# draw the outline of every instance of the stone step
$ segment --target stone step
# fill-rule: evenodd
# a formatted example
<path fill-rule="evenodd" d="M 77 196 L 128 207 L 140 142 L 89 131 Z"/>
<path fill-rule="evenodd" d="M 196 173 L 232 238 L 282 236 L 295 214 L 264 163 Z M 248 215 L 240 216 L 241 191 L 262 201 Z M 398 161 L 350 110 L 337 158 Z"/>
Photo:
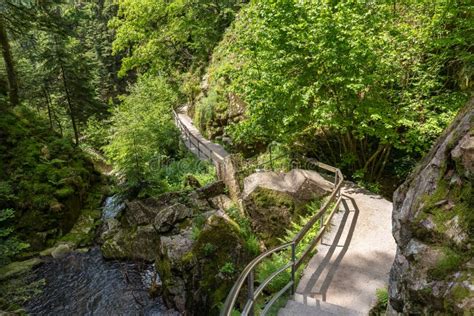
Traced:
<path fill-rule="evenodd" d="M 300 294 L 295 294 L 294 299 L 289 301 L 285 307 L 285 308 L 290 309 L 296 308 L 297 309 L 306 310 L 313 313 L 312 315 L 340 315 L 357 316 L 364 315 L 364 313 L 344 307 L 336 305 L 326 302 L 310 297 L 306 297 Z M 316 311 L 319 314 L 315 314 Z M 299 306 L 301 305 L 306 307 Z"/>
<path fill-rule="evenodd" d="M 323 316 L 337 316 L 337 314 L 332 313 L 321 309 L 321 308 L 316 307 L 312 307 L 292 301 L 288 301 L 288 303 L 286 307 L 279 310 L 278 312 L 278 316 L 316 316 L 314 315 Z"/>

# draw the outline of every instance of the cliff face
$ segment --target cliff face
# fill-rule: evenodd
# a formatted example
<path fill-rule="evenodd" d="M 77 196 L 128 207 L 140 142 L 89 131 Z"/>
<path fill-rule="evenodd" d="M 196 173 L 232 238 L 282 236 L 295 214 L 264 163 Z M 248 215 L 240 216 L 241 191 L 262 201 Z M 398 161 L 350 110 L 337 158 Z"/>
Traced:
<path fill-rule="evenodd" d="M 393 234 L 397 244 L 397 254 L 391 270 L 389 290 L 390 302 L 389 311 L 393 314 L 400 312 L 406 314 L 432 314 L 437 312 L 455 314 L 474 309 L 474 265 L 472 241 L 474 236 L 474 196 L 472 190 L 474 179 L 474 98 L 470 101 L 438 140 L 430 152 L 401 187 L 394 193 Z"/>

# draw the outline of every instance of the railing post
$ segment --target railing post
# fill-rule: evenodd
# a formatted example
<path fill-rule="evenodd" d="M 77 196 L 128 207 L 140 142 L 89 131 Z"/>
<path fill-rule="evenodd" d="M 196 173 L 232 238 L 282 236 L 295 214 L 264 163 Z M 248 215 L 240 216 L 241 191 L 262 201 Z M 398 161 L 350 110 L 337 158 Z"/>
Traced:
<path fill-rule="evenodd" d="M 274 169 L 272 157 L 272 153 L 271 144 L 269 147 L 270 160 L 271 170 L 274 171 Z"/>
<path fill-rule="evenodd" d="M 291 290 L 290 294 L 293 295 L 295 294 L 295 283 L 296 265 L 296 243 L 292 243 L 291 248 L 291 258 L 292 262 L 291 271 L 291 279 L 292 283 Z"/>
<path fill-rule="evenodd" d="M 251 270 L 248 276 L 248 299 L 250 302 L 250 307 L 248 315 L 250 316 L 254 316 L 254 276 L 254 272 L 255 271 Z"/>
<path fill-rule="evenodd" d="M 197 144 L 198 158 L 201 158 L 200 143 L 198 140 Z"/>

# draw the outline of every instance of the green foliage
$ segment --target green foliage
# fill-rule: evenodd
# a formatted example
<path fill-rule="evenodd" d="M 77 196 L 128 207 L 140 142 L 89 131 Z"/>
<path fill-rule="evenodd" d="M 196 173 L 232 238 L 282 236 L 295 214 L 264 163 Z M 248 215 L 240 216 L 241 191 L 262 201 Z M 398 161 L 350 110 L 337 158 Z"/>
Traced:
<path fill-rule="evenodd" d="M 220 272 L 224 274 L 231 275 L 235 273 L 235 267 L 233 263 L 231 262 L 226 262 L 219 270 Z"/>
<path fill-rule="evenodd" d="M 444 248 L 443 251 L 442 256 L 436 264 L 437 265 L 428 271 L 428 272 L 431 277 L 436 280 L 442 280 L 452 273 L 458 270 L 461 265 L 465 259 L 461 254 L 459 254 L 453 250 L 448 248 Z"/>
<path fill-rule="evenodd" d="M 246 105 L 245 119 L 237 124 L 228 124 L 227 132 L 231 134 L 235 144 L 245 147 L 256 146 L 276 140 L 294 148 L 297 143 L 307 152 L 319 156 L 321 160 L 344 167 L 347 174 L 363 169 L 365 179 L 372 181 L 378 179 L 387 166 L 394 168 L 389 158 L 400 152 L 418 159 L 430 146 L 467 98 L 466 90 L 472 87 L 472 54 L 468 53 L 472 35 L 472 5 L 465 1 L 441 1 L 434 5 L 429 1 L 397 2 L 394 8 L 393 1 L 370 2 L 357 0 L 347 1 L 283 1 L 252 2 L 242 10 L 220 44 L 214 51 L 213 60 L 208 70 L 210 86 L 207 98 L 219 99 L 213 93 L 220 93 L 223 98 L 232 93 L 239 96 Z M 196 113 L 208 112 L 208 102 L 205 97 L 197 106 Z M 212 122 L 207 122 L 200 127 L 212 126 Z M 229 113 L 236 109 L 228 108 Z"/>
<path fill-rule="evenodd" d="M 387 307 L 388 301 L 389 300 L 388 289 L 386 288 L 381 288 L 376 290 L 376 294 L 377 300 L 380 304 L 386 307 Z"/>
<path fill-rule="evenodd" d="M 193 240 L 198 240 L 200 236 L 202 230 L 206 222 L 206 217 L 201 214 L 197 215 L 199 216 L 194 217 L 192 227 L 191 236 Z M 205 252 L 208 254 L 210 253 Z"/>
<path fill-rule="evenodd" d="M 14 229 L 13 223 L 11 221 L 14 217 L 14 209 L 4 209 L 0 211 L 0 267 L 4 265 L 9 263 L 12 258 L 23 250 L 29 247 L 28 244 L 20 241 L 13 235 Z"/>
<path fill-rule="evenodd" d="M 197 157 L 190 153 L 186 153 L 184 157 L 180 158 L 181 154 L 180 152 L 178 160 L 174 160 L 162 166 L 163 167 L 152 176 L 161 181 L 166 185 L 166 190 L 171 191 L 178 191 L 185 188 L 183 181 L 189 175 L 191 175 L 197 179 L 202 186 L 212 182 L 216 180 L 216 173 L 214 165 L 206 161 L 200 161 Z"/>
<path fill-rule="evenodd" d="M 158 172 L 155 163 L 174 155 L 178 146 L 178 132 L 172 120 L 172 107 L 177 103 L 177 96 L 171 88 L 162 77 L 141 77 L 141 79 L 131 89 L 130 94 L 124 98 L 122 104 L 114 110 L 111 119 L 110 143 L 104 149 L 105 153 L 112 162 L 117 171 L 126 176 L 129 187 L 149 185 L 160 186 L 160 184 L 154 181 L 153 173 Z M 147 183 L 153 181 L 155 183 Z"/>
<path fill-rule="evenodd" d="M 287 250 L 272 255 L 269 259 L 265 260 L 258 266 L 256 279 L 261 283 L 274 272 L 290 262 L 291 258 L 291 253 L 289 247 Z M 290 242 L 316 212 L 320 208 L 321 202 L 320 200 L 314 200 L 307 205 L 309 215 L 305 217 L 300 216 L 298 220 L 292 222 L 290 226 L 286 231 L 285 236 L 279 239 L 282 243 Z M 299 258 L 310 243 L 314 239 L 318 233 L 320 228 L 319 223 L 315 223 L 311 229 L 307 233 L 304 238 L 300 241 L 295 250 L 296 258 Z M 267 288 L 272 293 L 277 292 L 291 280 L 291 271 L 287 268 L 285 271 L 276 276 L 274 280 L 270 282 Z M 296 274 L 296 278 L 300 278 L 301 268 Z"/>
<path fill-rule="evenodd" d="M 106 120 L 100 120 L 95 116 L 91 116 L 87 121 L 87 123 L 83 133 L 84 138 L 86 143 L 93 148 L 100 149 L 107 145 L 108 127 Z"/>
<path fill-rule="evenodd" d="M 19 238 L 29 243 L 33 251 L 38 250 L 70 230 L 79 215 L 81 208 L 92 194 L 95 183 L 99 182 L 99 178 L 93 170 L 93 166 L 87 160 L 82 152 L 73 146 L 70 140 L 62 138 L 50 130 L 46 121 L 24 107 L 18 107 L 13 111 L 3 112 L 0 116 L 0 132 L 3 136 L 0 140 L 0 165 L 4 171 L 0 176 L 0 209 L 16 209 L 16 216 L 9 221 Z M 91 208 L 99 206 L 100 196 L 94 203 Z M 42 232 L 42 238 L 38 238 L 37 232 Z"/>
<path fill-rule="evenodd" d="M 205 255 L 210 255 L 215 252 L 217 248 L 216 247 L 216 246 L 211 243 L 206 243 L 203 247 L 203 249 L 202 249 Z"/>
<path fill-rule="evenodd" d="M 260 253 L 260 242 L 256 235 L 252 231 L 250 220 L 246 217 L 242 215 L 236 206 L 233 206 L 225 210 L 225 211 L 230 217 L 234 221 L 235 221 L 239 228 L 240 233 L 245 241 L 245 246 L 247 250 L 250 254 L 255 256 Z"/>
<path fill-rule="evenodd" d="M 116 30 L 116 36 L 113 46 L 114 52 L 126 51 L 131 53 L 123 59 L 122 68 L 120 72 L 123 76 L 129 70 L 135 69 L 142 72 L 174 74 L 187 71 L 191 67 L 198 67 L 207 61 L 209 54 L 220 38 L 225 29 L 233 19 L 235 12 L 240 8 L 240 1 L 228 0 L 216 2 L 208 0 L 193 1 L 189 0 L 168 2 L 164 1 L 142 0 L 136 1 L 120 0 L 118 16 L 110 22 L 110 26 Z"/>
<path fill-rule="evenodd" d="M 389 299 L 388 289 L 386 288 L 380 288 L 376 290 L 376 296 L 377 300 L 374 306 L 373 306 L 369 312 L 369 316 L 376 316 L 385 315 L 386 313 L 387 308 Z"/>

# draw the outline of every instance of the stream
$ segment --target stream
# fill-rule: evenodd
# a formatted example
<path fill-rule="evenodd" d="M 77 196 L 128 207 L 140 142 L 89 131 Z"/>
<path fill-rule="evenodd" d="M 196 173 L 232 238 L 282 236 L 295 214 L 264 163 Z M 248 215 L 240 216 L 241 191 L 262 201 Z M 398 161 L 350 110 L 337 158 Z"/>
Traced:
<path fill-rule="evenodd" d="M 45 279 L 46 283 L 41 294 L 28 302 L 26 309 L 29 315 L 171 315 L 180 315 L 176 312 L 167 309 L 160 297 L 151 298 L 148 291 L 152 283 L 157 276 L 152 264 L 143 263 L 105 260 L 102 256 L 99 247 L 95 247 L 86 252 L 73 252 L 61 259 L 46 258 L 44 263 L 35 270 L 35 280 Z M 103 213 L 103 218 L 115 217 L 123 206 L 115 197 L 109 197 L 104 204 Z"/>

